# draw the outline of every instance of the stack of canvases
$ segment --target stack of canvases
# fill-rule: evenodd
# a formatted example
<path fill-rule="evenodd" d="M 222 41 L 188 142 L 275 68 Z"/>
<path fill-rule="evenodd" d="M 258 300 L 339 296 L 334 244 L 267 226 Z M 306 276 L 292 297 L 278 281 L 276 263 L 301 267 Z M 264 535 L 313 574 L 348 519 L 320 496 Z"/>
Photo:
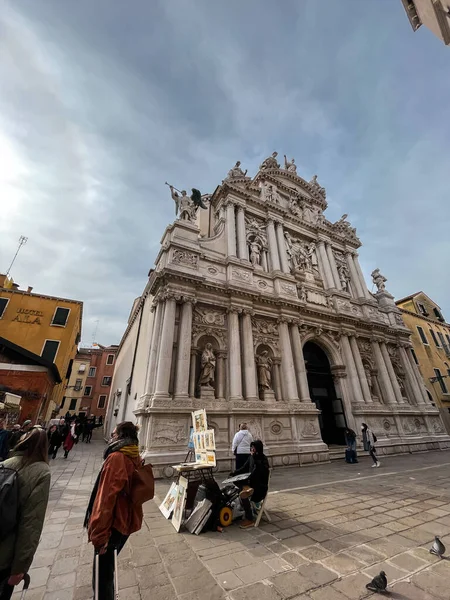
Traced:
<path fill-rule="evenodd" d="M 214 431 L 207 428 L 207 422 L 206 411 L 203 409 L 192 413 L 193 425 L 191 432 L 189 447 L 194 449 L 195 461 L 174 466 L 179 470 L 194 470 L 216 466 L 215 449 L 215 440 Z M 183 520 L 187 495 L 188 481 L 185 477 L 179 476 L 177 484 L 174 481 L 159 508 L 167 520 L 172 516 L 172 523 L 175 529 L 179 531 Z M 184 524 L 189 532 L 199 535 L 212 513 L 212 503 L 205 498 L 198 503 Z"/>

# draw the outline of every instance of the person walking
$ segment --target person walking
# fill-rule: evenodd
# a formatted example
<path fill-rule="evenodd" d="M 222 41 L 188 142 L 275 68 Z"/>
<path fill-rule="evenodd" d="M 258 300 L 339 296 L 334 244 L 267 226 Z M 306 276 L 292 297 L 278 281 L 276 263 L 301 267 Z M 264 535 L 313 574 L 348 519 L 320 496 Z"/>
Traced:
<path fill-rule="evenodd" d="M 371 468 L 380 467 L 381 464 L 377 457 L 375 445 L 377 439 L 375 435 L 366 423 L 362 423 L 361 427 L 363 439 L 364 450 L 369 452 L 370 456 L 371 456 L 374 463 Z"/>
<path fill-rule="evenodd" d="M 356 451 L 356 447 L 357 443 L 356 438 L 356 434 L 351 428 L 345 428 L 345 440 L 347 448 L 346 447 L 345 459 L 347 463 L 353 464 L 358 463 Z"/>
<path fill-rule="evenodd" d="M 95 550 L 94 561 L 93 586 L 95 590 L 96 565 L 95 556 L 99 554 L 99 571 L 98 575 L 99 589 L 98 600 L 114 600 L 114 550 L 120 553 L 130 535 L 140 529 L 142 525 L 143 515 L 142 505 L 132 503 L 130 494 L 133 475 L 142 462 L 140 457 L 137 433 L 138 429 L 132 422 L 123 422 L 116 426 L 113 432 L 110 443 L 104 452 L 104 462 L 93 489 L 84 521 L 84 526 L 88 531 L 88 537 Z"/>
<path fill-rule="evenodd" d="M 18 585 L 30 568 L 39 543 L 48 502 L 50 486 L 50 469 L 48 463 L 48 444 L 46 432 L 41 429 L 33 429 L 16 446 L 13 457 L 8 459 L 2 463 L 5 468 L 15 469 L 18 473 L 18 487 L 19 491 L 18 506 L 18 520 L 13 531 L 0 540 L 0 600 L 9 600 L 13 594 L 14 586 Z"/>
<path fill-rule="evenodd" d="M 241 423 L 239 426 L 239 431 L 235 435 L 233 439 L 232 446 L 232 451 L 236 458 L 236 470 L 240 469 L 246 463 L 250 456 L 250 445 L 253 440 L 252 434 L 248 431 L 247 423 Z"/>
<path fill-rule="evenodd" d="M 61 434 L 57 425 L 52 425 L 49 429 L 47 433 L 48 440 L 49 446 L 49 456 L 52 456 L 52 459 L 56 459 L 57 453 L 62 443 L 63 439 Z"/>
<path fill-rule="evenodd" d="M 64 457 L 66 460 L 75 443 L 77 438 L 76 433 L 76 425 L 75 420 L 70 426 L 69 430 L 65 439 L 64 442 L 63 449 L 64 447 Z"/>

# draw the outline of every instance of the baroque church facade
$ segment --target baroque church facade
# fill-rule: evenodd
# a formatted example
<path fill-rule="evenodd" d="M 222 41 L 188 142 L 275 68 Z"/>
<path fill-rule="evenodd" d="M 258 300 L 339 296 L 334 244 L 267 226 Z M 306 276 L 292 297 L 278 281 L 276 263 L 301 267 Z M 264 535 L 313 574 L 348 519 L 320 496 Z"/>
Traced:
<path fill-rule="evenodd" d="M 136 300 L 118 353 L 106 426 L 111 432 L 116 422 L 126 419 L 139 420 L 140 443 L 158 476 L 172 476 L 171 465 L 186 459 L 192 410 L 206 408 L 209 426 L 215 430 L 219 470 L 231 470 L 231 441 L 241 422 L 247 422 L 254 438 L 262 438 L 273 466 L 294 465 L 328 461 L 332 447 L 344 444 L 344 427 L 359 431 L 361 422 L 367 422 L 377 435 L 380 455 L 450 447 L 439 413 L 430 401 L 411 352 L 410 334 L 378 268 L 371 274 L 378 291 L 369 293 L 357 258 L 361 242 L 345 216 L 333 224 L 325 217 L 326 193 L 315 177 L 309 182 L 298 175 L 294 159 L 280 166 L 276 152 L 264 161 L 253 179 L 236 164 L 210 197 L 180 194 L 171 187 L 179 218 L 166 228 L 158 255 L 142 296 Z"/>

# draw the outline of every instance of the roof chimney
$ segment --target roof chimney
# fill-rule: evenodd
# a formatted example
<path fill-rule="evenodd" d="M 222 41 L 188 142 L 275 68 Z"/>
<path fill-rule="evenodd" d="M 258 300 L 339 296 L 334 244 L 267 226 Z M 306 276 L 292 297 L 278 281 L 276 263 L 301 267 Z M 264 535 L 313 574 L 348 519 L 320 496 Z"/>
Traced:
<path fill-rule="evenodd" d="M 31 293 L 33 289 L 33 288 L 32 286 L 28 286 L 27 291 L 27 293 Z"/>

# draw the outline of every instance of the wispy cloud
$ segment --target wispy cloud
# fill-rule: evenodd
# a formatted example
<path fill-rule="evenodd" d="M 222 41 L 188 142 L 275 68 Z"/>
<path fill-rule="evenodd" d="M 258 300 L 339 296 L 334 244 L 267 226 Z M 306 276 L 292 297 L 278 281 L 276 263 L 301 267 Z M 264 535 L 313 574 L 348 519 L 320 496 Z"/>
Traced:
<path fill-rule="evenodd" d="M 450 183 L 448 177 L 450 125 L 448 50 L 426 30 L 413 34 L 400 3 L 385 3 L 383 14 L 373 3 L 286 0 L 281 4 L 254 0 L 226 3 L 136 0 L 130 5 L 106 1 L 63 3 L 53 0 L 8 1 L 0 14 L 0 203 L 0 269 L 6 268 L 20 234 L 30 237 L 14 269 L 15 279 L 42 292 L 85 300 L 84 339 L 89 341 L 99 318 L 98 341 L 117 342 L 123 331 L 133 298 L 142 291 L 165 227 L 173 218 L 173 205 L 163 184 L 166 179 L 179 186 L 211 192 L 237 158 L 253 173 L 263 157 L 274 149 L 295 157 L 301 174 L 308 178 L 315 172 L 327 188 L 331 220 L 347 211 L 362 240 L 361 260 L 366 276 L 378 265 L 389 279 L 388 289 L 398 297 L 423 288 L 450 316 L 449 281 L 445 274 L 450 252 L 448 237 Z"/>

